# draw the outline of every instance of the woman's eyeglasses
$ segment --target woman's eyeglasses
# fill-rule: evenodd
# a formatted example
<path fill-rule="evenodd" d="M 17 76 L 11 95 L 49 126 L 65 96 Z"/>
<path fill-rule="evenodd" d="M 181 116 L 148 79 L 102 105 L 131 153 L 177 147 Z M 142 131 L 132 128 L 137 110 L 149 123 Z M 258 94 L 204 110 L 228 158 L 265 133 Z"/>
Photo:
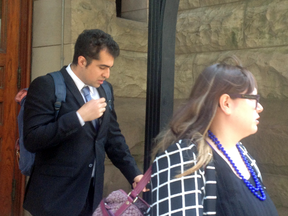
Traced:
<path fill-rule="evenodd" d="M 260 101 L 260 95 L 256 95 L 244 94 L 229 94 L 229 96 L 233 99 L 237 98 L 248 99 L 252 99 L 256 100 L 256 104 L 255 109 L 257 109 L 259 101 Z"/>

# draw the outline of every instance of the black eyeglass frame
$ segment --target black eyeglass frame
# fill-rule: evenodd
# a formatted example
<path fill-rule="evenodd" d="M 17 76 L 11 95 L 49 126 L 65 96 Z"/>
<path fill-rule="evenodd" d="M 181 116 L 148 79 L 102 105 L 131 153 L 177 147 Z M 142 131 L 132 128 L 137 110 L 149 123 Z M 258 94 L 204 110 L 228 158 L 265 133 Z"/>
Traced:
<path fill-rule="evenodd" d="M 260 104 L 260 95 L 256 94 L 258 95 L 243 94 L 227 94 L 233 99 L 239 98 L 242 99 L 240 98 L 245 99 L 252 99 L 256 100 L 256 104 L 255 109 L 257 109 L 258 105 L 259 102 Z"/>

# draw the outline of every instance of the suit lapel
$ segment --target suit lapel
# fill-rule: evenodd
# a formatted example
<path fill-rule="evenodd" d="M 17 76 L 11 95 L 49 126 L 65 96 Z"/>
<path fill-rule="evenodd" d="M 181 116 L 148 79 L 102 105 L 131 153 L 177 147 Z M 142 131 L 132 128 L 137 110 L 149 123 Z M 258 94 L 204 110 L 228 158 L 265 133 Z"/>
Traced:
<path fill-rule="evenodd" d="M 80 107 L 85 103 L 82 96 L 73 80 L 66 70 L 66 67 L 64 67 L 60 70 L 64 78 L 65 82 L 67 88 L 75 98 Z"/>
<path fill-rule="evenodd" d="M 98 133 L 99 134 L 101 130 L 102 129 L 104 128 L 100 126 L 102 126 L 102 123 L 106 122 L 108 121 L 106 121 L 109 115 L 108 112 L 110 112 L 108 105 L 108 104 L 107 103 L 106 109 L 106 110 L 103 115 L 103 116 L 98 119 L 99 127 L 100 125 Z M 105 92 L 102 86 L 101 86 L 97 88 L 100 98 L 103 97 L 105 97 L 106 101 L 106 104 L 107 102 L 107 97 Z"/>
<path fill-rule="evenodd" d="M 73 80 L 70 76 L 66 70 L 66 67 L 64 67 L 60 70 L 64 78 L 67 88 L 71 93 L 79 105 L 79 107 L 83 106 L 85 103 L 81 94 L 78 89 Z M 103 127 L 101 127 L 102 123 L 107 121 L 109 116 L 108 112 L 110 112 L 108 105 L 107 104 L 106 110 L 103 115 L 103 116 L 98 119 L 99 128 L 98 131 L 98 135 L 102 129 L 103 131 Z M 97 88 L 100 98 L 103 97 L 105 97 L 107 103 L 107 97 L 105 92 L 102 86 L 98 87 L 100 88 Z M 93 122 L 90 122 L 93 129 L 95 129 L 92 123 Z"/>
<path fill-rule="evenodd" d="M 64 78 L 67 89 L 71 92 L 71 97 L 74 97 L 76 103 L 78 103 L 79 107 L 79 108 L 85 104 L 85 102 L 82 96 L 73 80 L 66 70 L 66 67 L 64 67 L 60 70 Z M 92 133 L 96 133 L 95 127 L 94 126 L 92 122 L 86 122 L 86 124 L 88 124 L 90 129 L 88 130 Z"/>

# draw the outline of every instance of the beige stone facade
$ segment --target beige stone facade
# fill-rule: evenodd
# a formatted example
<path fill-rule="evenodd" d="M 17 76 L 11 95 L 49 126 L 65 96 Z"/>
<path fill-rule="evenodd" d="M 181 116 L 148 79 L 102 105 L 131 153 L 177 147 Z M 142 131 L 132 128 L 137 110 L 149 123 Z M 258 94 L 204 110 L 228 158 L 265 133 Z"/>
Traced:
<path fill-rule="evenodd" d="M 288 139 L 288 115 L 286 111 L 288 103 L 288 67 L 286 63 L 288 55 L 288 43 L 287 18 L 288 1 L 266 0 L 238 1 L 234 0 L 188 1 L 180 0 L 178 15 L 176 39 L 175 98 L 186 98 L 191 90 L 186 86 L 192 86 L 197 76 L 206 66 L 221 60 L 226 56 L 234 54 L 241 58 L 242 62 L 255 76 L 258 82 L 258 90 L 261 95 L 261 103 L 265 107 L 260 119 L 259 130 L 257 134 L 247 138 L 242 141 L 249 151 L 257 160 L 264 178 L 264 183 L 278 210 L 280 215 L 288 215 L 288 158 L 288 147 L 286 143 Z"/>
<path fill-rule="evenodd" d="M 288 67 L 286 62 L 288 58 L 288 0 L 180 0 L 176 32 L 175 93 L 175 108 L 188 96 L 192 86 L 199 73 L 207 66 L 223 59 L 225 56 L 235 54 L 241 59 L 243 64 L 254 74 L 258 82 L 261 99 L 264 109 L 260 119 L 259 132 L 255 135 L 243 140 L 243 143 L 257 160 L 264 177 L 264 182 L 281 215 L 288 215 L 288 149 L 288 115 L 286 111 L 288 104 Z M 39 0 L 34 0 L 32 67 L 32 80 L 36 77 L 59 69 L 63 64 L 67 65 L 72 59 L 74 43 L 77 37 L 84 29 L 97 28 L 101 29 L 112 35 L 119 44 L 121 51 L 120 56 L 116 60 L 109 79 L 113 85 L 116 98 L 115 105 L 121 129 L 141 170 L 143 162 L 145 123 L 145 105 L 146 89 L 148 30 L 147 15 L 145 20 L 142 16 L 148 8 L 148 0 L 135 0 L 126 2 L 126 12 L 131 12 L 125 19 L 116 17 L 116 11 L 115 0 Z M 105 195 L 114 190 L 122 188 L 129 192 L 130 187 L 123 177 L 107 158 L 106 164 L 105 183 L 104 189 Z M 138 13 L 139 19 L 130 20 L 132 11 L 143 10 Z M 134 8 L 128 4 L 139 3 Z M 65 6 L 64 15 L 62 8 L 63 1 Z M 141 6 L 138 1 L 143 2 Z"/>

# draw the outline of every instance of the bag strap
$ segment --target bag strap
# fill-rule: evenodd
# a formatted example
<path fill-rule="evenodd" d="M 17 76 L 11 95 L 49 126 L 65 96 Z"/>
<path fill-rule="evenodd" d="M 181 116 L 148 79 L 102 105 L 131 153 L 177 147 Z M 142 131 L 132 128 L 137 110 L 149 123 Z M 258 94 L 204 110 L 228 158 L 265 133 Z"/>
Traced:
<path fill-rule="evenodd" d="M 103 213 L 103 216 L 110 216 L 110 215 L 107 209 L 106 209 L 104 201 L 105 201 L 105 198 L 101 200 L 100 205 L 101 212 Z"/>
<path fill-rule="evenodd" d="M 103 88 L 106 94 L 107 98 L 107 103 L 111 111 L 112 111 L 113 107 L 112 106 L 112 95 L 111 90 L 107 82 L 106 83 L 105 79 L 102 85 Z"/>
<path fill-rule="evenodd" d="M 151 178 L 152 168 L 152 164 L 147 170 L 142 178 L 135 188 L 131 191 L 130 196 L 135 199 L 142 191 L 146 185 L 147 185 Z"/>
<path fill-rule="evenodd" d="M 54 104 L 55 112 L 55 120 L 57 117 L 62 104 L 62 102 L 65 102 L 66 100 L 66 86 L 63 75 L 62 74 L 60 71 L 55 71 L 57 72 L 47 73 L 53 78 L 55 87 L 55 94 L 56 100 Z"/>
<path fill-rule="evenodd" d="M 141 180 L 140 181 L 134 189 L 128 194 L 127 201 L 121 205 L 119 209 L 113 214 L 116 216 L 118 216 L 122 215 L 123 212 L 138 199 L 138 196 L 139 194 L 144 188 L 147 184 L 151 178 L 152 168 L 152 164 L 145 173 Z"/>

